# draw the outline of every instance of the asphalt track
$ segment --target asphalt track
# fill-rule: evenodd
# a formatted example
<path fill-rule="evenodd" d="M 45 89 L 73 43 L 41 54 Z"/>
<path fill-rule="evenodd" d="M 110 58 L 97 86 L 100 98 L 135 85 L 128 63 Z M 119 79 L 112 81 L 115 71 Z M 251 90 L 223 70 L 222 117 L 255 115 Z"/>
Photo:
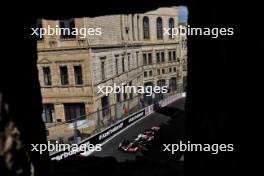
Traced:
<path fill-rule="evenodd" d="M 130 141 L 135 138 L 138 134 L 143 132 L 145 129 L 150 127 L 154 125 L 160 125 L 162 131 L 162 128 L 174 128 L 173 131 L 168 132 L 172 134 L 163 134 L 161 138 L 170 138 L 170 140 L 175 142 L 181 140 L 184 136 L 184 113 L 179 113 L 179 112 L 184 112 L 185 98 L 182 98 L 170 104 L 158 111 L 144 118 L 131 126 L 113 138 L 107 142 L 102 146 L 102 151 L 92 153 L 91 156 L 102 157 L 111 157 L 115 158 L 119 162 L 130 160 L 134 160 L 138 157 L 144 155 L 140 152 L 136 153 L 125 153 L 118 150 L 118 144 L 125 139 L 129 139 Z M 173 126 L 170 124 L 173 119 Z M 161 140 L 164 142 L 165 140 Z"/>

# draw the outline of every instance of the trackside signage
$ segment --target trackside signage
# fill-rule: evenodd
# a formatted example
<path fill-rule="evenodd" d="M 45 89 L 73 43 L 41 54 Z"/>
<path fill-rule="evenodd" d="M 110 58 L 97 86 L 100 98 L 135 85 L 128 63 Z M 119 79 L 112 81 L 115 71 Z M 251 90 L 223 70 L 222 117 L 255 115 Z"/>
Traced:
<path fill-rule="evenodd" d="M 98 144 L 107 139 L 118 132 L 126 127 L 131 124 L 144 117 L 145 117 L 145 109 L 142 110 L 133 114 L 121 121 L 113 125 L 99 133 L 91 137 L 84 140 L 77 145 L 80 146 L 84 144 L 88 145 L 90 144 L 94 144 L 94 145 Z M 69 150 L 65 151 L 58 152 L 51 155 L 51 160 L 61 160 L 73 155 L 79 154 L 83 152 L 84 151 L 74 150 L 71 147 Z"/>
<path fill-rule="evenodd" d="M 145 110 L 143 111 L 138 113 L 134 115 L 128 119 L 128 124 L 133 123 L 135 121 L 136 121 L 141 118 L 145 115 Z"/>
<path fill-rule="evenodd" d="M 107 138 L 117 131 L 118 131 L 123 128 L 124 124 L 123 122 L 121 123 L 113 128 L 112 128 L 105 132 L 100 135 L 99 136 L 99 141 L 103 140 L 103 139 Z"/>

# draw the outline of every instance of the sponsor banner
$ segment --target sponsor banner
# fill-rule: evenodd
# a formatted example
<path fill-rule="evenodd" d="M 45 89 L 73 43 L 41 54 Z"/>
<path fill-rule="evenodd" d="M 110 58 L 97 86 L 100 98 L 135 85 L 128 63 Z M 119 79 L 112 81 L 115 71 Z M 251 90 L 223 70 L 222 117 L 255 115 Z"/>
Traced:
<path fill-rule="evenodd" d="M 153 113 L 154 112 L 153 105 L 149 105 L 151 106 L 147 106 L 145 109 L 145 114 L 146 116 Z"/>
<path fill-rule="evenodd" d="M 150 114 L 152 114 L 154 111 L 154 107 L 155 106 L 151 105 L 150 104 L 149 109 Z"/>
<path fill-rule="evenodd" d="M 146 108 L 145 106 L 145 114 L 148 115 L 150 114 L 150 110 L 148 105 Z"/>
<path fill-rule="evenodd" d="M 131 115 L 117 123 L 111 126 L 99 133 L 93 136 L 82 141 L 78 144 L 79 146 L 83 144 L 94 144 L 94 145 L 98 144 L 102 142 L 126 127 L 131 124 L 132 124 L 142 118 L 145 117 L 145 109 L 142 110 Z M 58 152 L 51 155 L 51 160 L 61 160 L 66 158 L 70 156 L 82 153 L 83 152 L 77 151 L 73 151 L 70 149 L 71 150 Z"/>
<path fill-rule="evenodd" d="M 143 110 L 141 111 L 137 113 L 136 113 L 127 119 L 127 124 L 128 122 L 127 126 L 128 125 L 136 121 L 145 116 L 145 110 Z"/>

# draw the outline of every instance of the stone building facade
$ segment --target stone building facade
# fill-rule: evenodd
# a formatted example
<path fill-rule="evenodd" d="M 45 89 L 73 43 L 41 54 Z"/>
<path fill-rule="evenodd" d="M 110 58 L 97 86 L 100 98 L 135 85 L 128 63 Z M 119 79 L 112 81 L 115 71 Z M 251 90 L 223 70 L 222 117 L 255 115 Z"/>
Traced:
<path fill-rule="evenodd" d="M 116 106 L 110 106 L 119 103 L 121 108 L 129 101 L 129 109 L 137 106 L 143 97 L 145 103 L 152 103 L 153 97 L 146 97 L 134 94 L 115 94 L 113 93 L 108 96 L 98 92 L 98 86 L 113 86 L 114 83 L 118 85 L 130 85 L 137 86 L 150 85 L 154 86 L 159 85 L 165 85 L 169 87 L 169 93 L 183 91 L 183 81 L 186 74 L 186 69 L 184 72 L 184 65 L 187 60 L 187 52 L 182 43 L 184 41 L 180 36 L 172 37 L 163 35 L 163 28 L 170 27 L 179 27 L 177 7 L 171 7 L 169 8 L 162 8 L 142 14 L 116 15 L 104 16 L 92 18 L 79 18 L 64 20 L 38 20 L 38 27 L 46 28 L 47 26 L 54 27 L 58 26 L 62 27 L 91 28 L 101 28 L 102 35 L 89 35 L 84 38 L 78 35 L 58 36 L 60 35 L 46 35 L 38 40 L 38 62 L 39 78 L 43 100 L 43 118 L 45 122 L 50 123 L 69 121 L 77 117 L 83 116 L 87 114 L 94 113 L 88 118 L 96 123 L 99 118 L 115 120 L 113 116 L 117 110 Z M 155 98 L 162 98 L 167 95 L 155 95 Z M 109 110 L 111 115 L 108 118 Z"/>

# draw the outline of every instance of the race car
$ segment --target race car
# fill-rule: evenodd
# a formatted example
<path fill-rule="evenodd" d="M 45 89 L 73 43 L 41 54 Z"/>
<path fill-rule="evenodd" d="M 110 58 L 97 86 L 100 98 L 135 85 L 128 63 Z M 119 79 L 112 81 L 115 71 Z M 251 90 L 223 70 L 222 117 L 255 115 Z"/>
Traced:
<path fill-rule="evenodd" d="M 159 126 L 153 126 L 149 129 L 156 132 L 157 132 L 161 129 L 160 128 Z"/>
<path fill-rule="evenodd" d="M 135 140 L 138 141 L 152 141 L 154 139 L 154 135 L 148 134 L 139 134 Z"/>
<path fill-rule="evenodd" d="M 119 144 L 118 149 L 124 152 L 132 153 L 136 153 L 139 149 L 139 145 L 138 141 L 135 140 L 131 142 L 127 141 L 129 140 L 125 140 L 123 141 Z"/>
<path fill-rule="evenodd" d="M 145 130 L 144 133 L 144 134 L 150 136 L 148 135 L 153 135 L 154 136 L 156 132 L 157 132 L 161 129 L 160 128 L 159 126 L 153 126 L 150 128 Z"/>
<path fill-rule="evenodd" d="M 132 153 L 136 153 L 138 151 L 148 150 L 148 149 L 152 144 L 153 139 L 154 141 L 155 133 L 157 132 L 161 129 L 160 128 L 159 126 L 152 126 L 151 128 L 147 129 L 142 133 L 144 134 L 138 134 L 135 139 L 131 142 L 128 141 L 130 140 L 125 140 L 120 143 L 118 147 L 118 149 L 124 152 Z"/>

